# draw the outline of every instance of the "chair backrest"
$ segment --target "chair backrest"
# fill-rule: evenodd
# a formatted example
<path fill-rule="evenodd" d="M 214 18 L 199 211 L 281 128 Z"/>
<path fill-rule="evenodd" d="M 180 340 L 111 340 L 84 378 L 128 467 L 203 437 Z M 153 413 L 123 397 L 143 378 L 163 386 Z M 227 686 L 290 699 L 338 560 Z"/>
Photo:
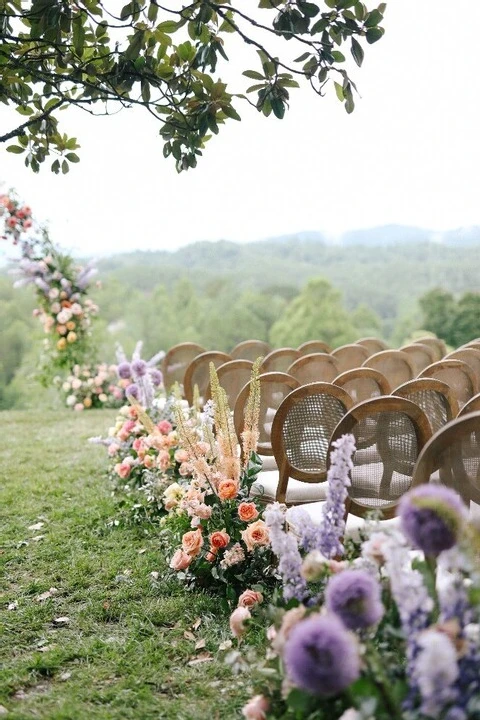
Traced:
<path fill-rule="evenodd" d="M 302 356 L 293 362 L 288 369 L 288 373 L 297 378 L 300 384 L 303 385 L 314 382 L 324 382 L 331 383 L 339 373 L 338 361 L 330 355 L 325 353 L 314 353 Z"/>
<path fill-rule="evenodd" d="M 342 373 L 333 381 L 335 385 L 341 387 L 348 392 L 355 404 L 372 398 L 391 394 L 391 387 L 384 375 L 380 371 L 370 368 L 364 367 L 360 367 Z"/>
<path fill-rule="evenodd" d="M 293 348 L 286 347 L 273 350 L 265 356 L 260 367 L 261 373 L 272 372 L 287 372 L 288 369 L 293 362 L 300 357 L 300 352 Z"/>
<path fill-rule="evenodd" d="M 271 348 L 269 344 L 263 341 L 252 339 L 238 343 L 231 351 L 230 356 L 234 359 L 245 359 L 254 362 L 257 358 L 266 356 L 271 350 Z"/>
<path fill-rule="evenodd" d="M 370 355 L 389 349 L 387 345 L 383 340 L 375 337 L 366 337 L 359 339 L 355 343 L 361 345 L 367 349 Z"/>
<path fill-rule="evenodd" d="M 478 392 L 478 383 L 475 375 L 470 366 L 462 360 L 450 359 L 444 359 L 430 365 L 421 372 L 419 377 L 432 377 L 446 382 L 452 390 L 461 408 L 462 406 Z"/>
<path fill-rule="evenodd" d="M 167 392 L 175 382 L 183 384 L 186 369 L 192 360 L 198 355 L 205 352 L 205 348 L 196 343 L 190 342 L 186 342 L 175 345 L 168 350 L 162 362 L 162 368 L 164 384 Z"/>
<path fill-rule="evenodd" d="M 232 360 L 220 365 L 216 369 L 220 385 L 225 391 L 228 399 L 229 407 L 233 410 L 238 395 L 247 382 L 250 380 L 253 366 L 253 362 L 249 360 L 241 359 Z M 211 387 L 209 383 L 205 393 L 205 400 L 211 399 Z"/>
<path fill-rule="evenodd" d="M 272 448 L 279 471 L 279 480 L 276 499 L 280 502 L 285 502 L 289 477 L 306 482 L 321 482 L 326 478 L 327 466 L 327 454 L 331 435 L 338 422 L 352 405 L 351 397 L 343 389 L 328 383 L 319 382 L 299 387 L 290 393 L 281 404 L 275 415 L 272 427 Z"/>
<path fill-rule="evenodd" d="M 331 348 L 326 342 L 319 340 L 311 340 L 305 342 L 298 346 L 298 350 L 301 355 L 306 355 L 314 353 L 331 353 Z"/>
<path fill-rule="evenodd" d="M 410 357 L 414 365 L 416 376 L 426 367 L 436 361 L 436 353 L 432 347 L 421 343 L 411 343 L 413 344 L 406 345 L 400 348 L 401 351 L 407 353 Z"/>
<path fill-rule="evenodd" d="M 375 510 L 380 511 L 385 518 L 393 517 L 397 503 L 403 494 L 409 490 L 413 481 L 413 470 L 420 451 L 432 434 L 428 419 L 419 406 L 407 399 L 391 396 L 384 396 L 357 404 L 342 418 L 332 435 L 330 443 L 347 433 L 351 433 L 355 438 L 357 448 L 352 459 L 351 486 L 347 488 L 348 492 L 347 511 L 362 517 L 369 511 Z"/>
<path fill-rule="evenodd" d="M 370 367 L 380 371 L 387 379 L 391 387 L 395 388 L 411 379 L 415 378 L 415 368 L 408 354 L 398 350 L 384 350 L 371 356 L 363 363 L 363 367 Z"/>
<path fill-rule="evenodd" d="M 207 351 L 199 355 L 192 360 L 185 371 L 184 382 L 184 395 L 190 406 L 193 402 L 194 390 L 195 385 L 197 385 L 200 398 L 203 403 L 206 399 L 206 392 L 210 382 L 210 363 L 212 362 L 216 368 L 232 359 L 230 355 L 219 351 Z"/>
<path fill-rule="evenodd" d="M 444 359 L 456 359 L 464 361 L 471 367 L 474 372 L 478 382 L 480 382 L 480 349 L 471 348 L 460 348 L 446 355 Z"/>
<path fill-rule="evenodd" d="M 415 484 L 421 484 L 432 481 L 431 476 L 438 471 L 438 481 L 456 490 L 462 497 L 468 506 L 471 500 L 480 504 L 480 412 L 476 411 L 458 418 L 452 421 L 435 434 L 422 450 L 415 466 L 413 479 Z"/>
<path fill-rule="evenodd" d="M 415 341 L 416 343 L 425 344 L 430 347 L 431 347 L 435 354 L 435 361 L 441 360 L 445 356 L 447 352 L 447 348 L 445 342 L 441 339 L 436 337 L 430 336 L 424 336 L 426 337 L 417 338 Z"/>
<path fill-rule="evenodd" d="M 448 422 L 457 416 L 458 412 L 458 403 L 453 392 L 448 384 L 437 379 L 427 378 L 417 378 L 402 385 L 394 390 L 393 395 L 406 398 L 419 405 L 428 417 L 433 433 L 437 432 L 440 429 Z"/>
<path fill-rule="evenodd" d="M 368 357 L 370 357 L 370 353 L 366 347 L 358 344 L 347 344 L 337 348 L 331 352 L 332 357 L 335 357 L 338 362 L 339 368 L 339 372 L 342 373 L 350 369 L 359 368 Z"/>
<path fill-rule="evenodd" d="M 477 393 L 461 408 L 457 414 L 457 417 L 461 417 L 467 414 L 474 412 L 480 411 L 480 393 Z"/>
<path fill-rule="evenodd" d="M 293 390 L 299 387 L 299 382 L 293 377 L 285 373 L 277 372 L 272 372 L 259 375 L 260 387 L 259 437 L 258 446 L 258 452 L 263 455 L 273 455 L 271 441 L 271 428 L 276 411 L 286 396 Z M 244 428 L 244 419 L 245 409 L 250 390 L 250 381 L 245 384 L 238 395 L 234 409 L 234 423 L 237 436 L 239 439 Z"/>
<path fill-rule="evenodd" d="M 480 339 L 475 339 L 466 344 L 461 347 L 464 348 L 471 348 L 475 349 L 480 350 Z"/>

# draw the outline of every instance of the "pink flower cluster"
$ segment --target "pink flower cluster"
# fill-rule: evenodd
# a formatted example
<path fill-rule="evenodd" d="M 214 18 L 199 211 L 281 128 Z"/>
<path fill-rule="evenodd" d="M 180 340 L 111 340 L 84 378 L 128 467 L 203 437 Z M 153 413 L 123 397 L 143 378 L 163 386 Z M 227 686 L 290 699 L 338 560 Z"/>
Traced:
<path fill-rule="evenodd" d="M 56 383 L 64 394 L 66 405 L 76 411 L 92 408 L 107 407 L 119 407 L 124 399 L 124 392 L 118 383 L 116 365 L 108 365 L 104 363 L 95 365 L 81 365 L 77 364 L 72 368 L 72 372 L 62 381 L 60 377 L 56 377 Z"/>
<path fill-rule="evenodd" d="M 6 240 L 8 235 L 12 235 L 14 244 L 16 244 L 21 234 L 29 230 L 33 225 L 31 207 L 22 204 L 11 195 L 5 194 L 0 194 L 0 217 L 4 218 L 4 233 L 1 237 Z"/>

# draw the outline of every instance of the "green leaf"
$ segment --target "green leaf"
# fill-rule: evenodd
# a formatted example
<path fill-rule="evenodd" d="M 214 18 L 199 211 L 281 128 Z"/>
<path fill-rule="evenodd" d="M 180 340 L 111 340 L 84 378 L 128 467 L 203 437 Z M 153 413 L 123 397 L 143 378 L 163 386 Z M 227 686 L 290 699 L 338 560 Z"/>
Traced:
<path fill-rule="evenodd" d="M 383 19 L 382 13 L 375 9 L 370 12 L 367 16 L 365 20 L 365 26 L 368 28 L 377 26 Z"/>
<path fill-rule="evenodd" d="M 283 119 L 285 112 L 285 103 L 279 98 L 271 98 L 271 107 L 275 116 L 279 119 Z"/>
<path fill-rule="evenodd" d="M 335 81 L 334 82 L 334 83 L 336 94 L 338 98 L 342 103 L 345 99 L 344 92 L 342 85 L 341 85 Z"/>
<path fill-rule="evenodd" d="M 61 166 L 62 172 L 63 174 L 67 174 L 69 171 L 69 166 L 67 161 L 65 160 L 64 159 Z"/>
<path fill-rule="evenodd" d="M 241 122 L 241 118 L 237 111 L 230 105 L 224 105 L 223 107 L 222 105 L 222 110 L 225 115 L 230 118 Z"/>
<path fill-rule="evenodd" d="M 15 154 L 20 154 L 24 152 L 25 150 L 26 149 L 17 145 L 11 145 L 6 148 L 7 152 L 9 152 Z"/>
<path fill-rule="evenodd" d="M 256 71 L 250 70 L 248 70 L 241 73 L 245 76 L 251 79 L 260 80 L 265 80 L 265 78 L 263 75 Z"/>
<path fill-rule="evenodd" d="M 385 32 L 383 28 L 377 27 L 375 28 L 369 28 L 366 33 L 366 39 L 369 44 L 373 44 L 382 38 Z"/>
<path fill-rule="evenodd" d="M 163 22 L 158 25 L 157 25 L 156 29 L 163 33 L 171 34 L 175 32 L 178 28 L 178 23 L 174 21 L 169 20 Z"/>
<path fill-rule="evenodd" d="M 129 16 L 133 14 L 135 6 L 133 2 L 129 3 L 123 7 L 120 13 L 120 18 L 122 21 L 127 19 Z"/>
<path fill-rule="evenodd" d="M 345 62 L 346 59 L 344 55 L 340 51 L 334 50 L 331 54 L 335 62 Z"/>
<path fill-rule="evenodd" d="M 74 163 L 78 163 L 80 160 L 79 156 L 76 153 L 70 152 L 65 155 L 65 156 L 68 161 Z"/>
<path fill-rule="evenodd" d="M 60 170 L 60 164 L 58 159 L 57 159 L 52 163 L 51 167 L 51 171 L 55 173 L 56 174 L 58 174 Z"/>
<path fill-rule="evenodd" d="M 158 5 L 154 2 L 150 2 L 150 5 L 148 9 L 147 16 L 149 21 L 153 23 L 156 21 L 158 13 Z"/>
<path fill-rule="evenodd" d="M 312 18 L 316 16 L 320 11 L 318 7 L 314 3 L 308 2 L 305 0 L 297 0 L 297 6 L 302 13 L 307 17 Z"/>
<path fill-rule="evenodd" d="M 363 49 L 358 41 L 352 36 L 351 45 L 351 52 L 357 65 L 360 67 L 362 64 L 364 57 L 364 53 Z"/>
<path fill-rule="evenodd" d="M 141 92 L 142 98 L 145 103 L 148 103 L 150 99 L 150 85 L 148 81 L 149 80 L 142 79 L 141 84 Z"/>

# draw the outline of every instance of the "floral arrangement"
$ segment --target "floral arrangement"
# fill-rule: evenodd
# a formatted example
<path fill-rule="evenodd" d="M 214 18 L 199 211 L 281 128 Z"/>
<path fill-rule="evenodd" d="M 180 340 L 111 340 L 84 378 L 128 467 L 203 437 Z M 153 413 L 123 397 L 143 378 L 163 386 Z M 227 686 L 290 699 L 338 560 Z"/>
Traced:
<path fill-rule="evenodd" d="M 388 531 L 375 527 L 360 547 L 358 557 L 349 561 L 332 555 L 336 541 L 340 539 L 341 523 L 315 525 L 304 511 L 287 511 L 276 503 L 265 515 L 283 579 L 284 594 L 261 613 L 261 607 L 253 615 L 248 608 L 238 607 L 231 616 L 232 633 L 241 641 L 251 623 L 267 623 L 268 651 L 262 659 L 251 646 L 232 653 L 229 661 L 241 668 L 246 656 L 255 665 L 259 675 L 258 692 L 243 709 L 245 719 L 275 718 L 317 720 L 423 720 L 427 718 L 447 720 L 466 720 L 480 717 L 480 532 L 468 520 L 468 511 L 459 496 L 449 488 L 433 484 L 414 488 L 402 498 L 398 509 L 399 525 Z M 348 483 L 348 440 L 337 446 L 337 480 Z M 332 502 L 323 519 L 334 518 Z"/>
<path fill-rule="evenodd" d="M 269 529 L 261 516 L 262 508 L 257 500 L 250 495 L 250 489 L 261 468 L 261 463 L 255 452 L 258 439 L 258 418 L 260 398 L 257 362 L 253 367 L 250 394 L 246 410 L 244 430 L 241 437 L 242 453 L 234 430 L 232 417 L 225 391 L 220 387 L 214 366 L 210 367 L 212 401 L 207 406 L 200 426 L 192 427 L 179 408 L 175 408 L 179 448 L 177 457 L 182 460 L 179 470 L 180 476 L 192 476 L 188 487 L 167 488 L 169 514 L 162 520 L 167 539 L 166 545 L 170 566 L 181 580 L 192 586 L 221 589 L 228 601 L 236 601 L 239 593 L 246 590 L 256 598 L 259 591 L 254 588 L 261 581 L 264 585 L 272 576 Z"/>
<path fill-rule="evenodd" d="M 163 377 L 162 373 L 156 366 L 165 355 L 164 351 L 160 351 L 147 361 L 141 358 L 143 344 L 140 340 L 136 345 L 130 362 L 128 360 L 122 347 L 117 344 L 117 369 L 120 387 L 125 391 L 126 395 L 136 400 L 145 409 L 151 409 L 154 404 L 156 391 L 163 386 Z"/>
<path fill-rule="evenodd" d="M 120 384 L 118 377 L 116 365 L 109 365 L 103 363 L 94 365 L 75 365 L 70 375 L 63 379 L 59 376 L 54 377 L 54 382 L 60 389 L 65 399 L 66 406 L 76 411 L 93 408 L 104 408 L 120 407 L 124 401 L 125 397 L 124 389 Z"/>
<path fill-rule="evenodd" d="M 32 213 L 30 207 L 22 203 L 15 197 L 13 193 L 7 194 L 0 194 L 0 217 L 3 218 L 3 233 L 0 237 L 7 240 L 8 236 L 13 237 L 14 244 L 17 244 L 21 235 L 29 230 L 33 226 Z"/>

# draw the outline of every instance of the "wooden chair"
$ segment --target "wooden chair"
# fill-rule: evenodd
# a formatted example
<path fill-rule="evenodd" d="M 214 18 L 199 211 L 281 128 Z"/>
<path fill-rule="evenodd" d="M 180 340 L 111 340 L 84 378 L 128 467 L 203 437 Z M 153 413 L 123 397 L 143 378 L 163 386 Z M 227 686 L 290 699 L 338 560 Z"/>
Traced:
<path fill-rule="evenodd" d="M 298 350 L 301 355 L 306 355 L 314 353 L 331 353 L 331 348 L 328 344 L 323 341 L 319 340 L 310 340 L 312 341 L 307 341 L 298 346 Z"/>
<path fill-rule="evenodd" d="M 252 486 L 252 493 L 266 502 L 277 501 L 291 505 L 314 502 L 325 498 L 326 492 L 327 453 L 330 437 L 339 420 L 352 405 L 351 397 L 344 390 L 329 383 L 318 382 L 300 387 L 292 391 L 283 401 L 274 416 L 271 439 L 273 452 L 278 468 L 277 472 L 261 473 L 258 479 Z"/>
<path fill-rule="evenodd" d="M 386 378 L 392 388 L 395 388 L 411 379 L 415 378 L 415 367 L 409 355 L 399 350 L 384 350 L 371 356 L 363 363 L 362 367 L 369 367 L 380 371 Z"/>
<path fill-rule="evenodd" d="M 448 384 L 437 379 L 429 378 L 418 378 L 408 382 L 396 388 L 392 394 L 401 397 L 408 399 L 420 406 L 427 416 L 429 420 L 433 434 L 440 429 L 448 422 L 457 416 L 458 412 L 458 403 L 453 392 Z"/>
<path fill-rule="evenodd" d="M 208 351 L 202 353 L 193 359 L 188 366 L 185 372 L 184 381 L 184 395 L 189 404 L 193 405 L 194 389 L 196 384 L 199 391 L 199 395 L 202 402 L 206 401 L 206 392 L 210 382 L 210 364 L 212 361 L 216 368 L 232 359 L 230 355 L 219 351 Z"/>
<path fill-rule="evenodd" d="M 413 363 L 415 370 L 415 377 L 426 367 L 436 361 L 436 353 L 432 347 L 421 343 L 411 343 L 413 344 L 406 345 L 400 348 L 401 351 L 407 353 L 410 357 Z"/>
<path fill-rule="evenodd" d="M 380 371 L 365 367 L 360 367 L 342 373 L 333 381 L 335 385 L 341 387 L 348 392 L 355 404 L 372 398 L 391 394 L 391 387 L 384 375 Z"/>
<path fill-rule="evenodd" d="M 348 344 L 341 346 L 331 352 L 331 356 L 335 358 L 338 362 L 340 373 L 356 368 L 359 368 L 368 357 L 370 357 L 370 353 L 366 347 L 358 344 Z"/>
<path fill-rule="evenodd" d="M 293 348 L 286 347 L 278 349 L 272 351 L 265 356 L 260 367 L 261 373 L 272 372 L 286 372 L 292 363 L 301 356 L 299 351 Z"/>
<path fill-rule="evenodd" d="M 186 369 L 192 360 L 198 355 L 205 352 L 205 348 L 196 343 L 190 342 L 184 342 L 174 346 L 167 351 L 162 363 L 162 368 L 164 384 L 167 391 L 177 382 L 182 385 L 184 381 L 184 377 Z"/>
<path fill-rule="evenodd" d="M 445 343 L 442 339 L 432 336 L 426 336 L 421 338 L 416 339 L 415 342 L 416 343 L 424 344 L 432 348 L 435 354 L 435 362 L 441 360 L 445 356 L 447 352 L 447 348 Z"/>
<path fill-rule="evenodd" d="M 471 514 L 478 518 L 480 498 L 480 412 L 476 411 L 462 416 L 452 421 L 434 435 L 421 452 L 414 470 L 414 484 L 419 484 L 438 481 L 454 489 L 459 493 L 470 508 Z"/>
<path fill-rule="evenodd" d="M 474 412 L 480 411 L 480 392 L 471 398 L 459 411 L 457 414 L 457 417 L 461 417 L 467 414 Z"/>
<path fill-rule="evenodd" d="M 480 349 L 476 349 L 472 347 L 460 348 L 452 352 L 445 356 L 445 359 L 456 359 L 464 361 L 471 367 L 474 372 L 478 382 L 480 382 Z"/>
<path fill-rule="evenodd" d="M 322 382 L 331 383 L 339 373 L 339 368 L 338 361 L 330 355 L 325 353 L 314 353 L 302 356 L 292 363 L 288 369 L 288 373 L 297 378 L 300 384 L 303 385 L 314 382 Z"/>
<path fill-rule="evenodd" d="M 479 391 L 477 379 L 470 366 L 462 360 L 450 359 L 444 359 L 430 365 L 421 372 L 419 377 L 429 377 L 441 380 L 449 385 L 461 407 Z"/>
<path fill-rule="evenodd" d="M 359 339 L 355 343 L 361 345 L 367 349 L 370 355 L 372 355 L 382 351 L 388 349 L 387 344 L 382 340 L 378 338 L 374 337 L 367 337 Z"/>
<path fill-rule="evenodd" d="M 480 339 L 475 339 L 461 346 L 461 348 L 472 348 L 478 350 L 480 350 Z"/>
<path fill-rule="evenodd" d="M 251 339 L 238 343 L 230 352 L 232 359 L 245 359 L 254 362 L 257 358 L 266 356 L 271 350 L 269 344 L 263 341 Z"/>
<path fill-rule="evenodd" d="M 276 411 L 286 396 L 293 390 L 299 387 L 299 382 L 293 377 L 285 373 L 273 372 L 259 375 L 260 387 L 259 438 L 257 450 L 263 461 L 263 469 L 267 471 L 276 469 L 276 463 L 273 454 L 271 439 L 271 428 Z M 235 403 L 234 412 L 234 424 L 237 436 L 240 439 L 244 426 L 244 413 L 250 390 L 250 381 L 245 384 L 240 392 Z"/>
<path fill-rule="evenodd" d="M 231 360 L 217 367 L 216 369 L 220 385 L 225 390 L 228 400 L 230 409 L 233 409 L 237 398 L 244 385 L 250 381 L 253 365 L 253 361 L 242 359 L 235 360 Z M 205 393 L 205 400 L 211 399 L 211 388 L 209 383 Z"/>

